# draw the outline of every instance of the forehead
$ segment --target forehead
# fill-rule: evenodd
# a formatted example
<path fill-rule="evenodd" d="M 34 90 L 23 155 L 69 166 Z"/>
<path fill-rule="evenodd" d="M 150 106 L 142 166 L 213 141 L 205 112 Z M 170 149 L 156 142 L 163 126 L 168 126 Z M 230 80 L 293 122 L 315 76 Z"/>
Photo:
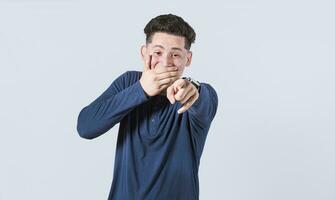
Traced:
<path fill-rule="evenodd" d="M 179 48 L 184 49 L 185 45 L 185 38 L 181 36 L 178 36 L 166 33 L 158 32 L 156 33 L 154 33 L 151 43 L 149 45 L 152 47 L 159 45 L 160 46 L 167 49 L 175 48 Z"/>

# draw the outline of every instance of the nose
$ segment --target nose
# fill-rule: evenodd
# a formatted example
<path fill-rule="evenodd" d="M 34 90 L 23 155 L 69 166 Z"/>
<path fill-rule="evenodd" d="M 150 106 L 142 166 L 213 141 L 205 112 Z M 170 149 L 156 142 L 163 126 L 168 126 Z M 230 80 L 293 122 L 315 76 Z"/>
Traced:
<path fill-rule="evenodd" d="M 170 54 L 166 54 L 162 56 L 161 57 L 161 61 L 162 65 L 166 67 L 173 66 L 173 60 L 171 55 Z"/>

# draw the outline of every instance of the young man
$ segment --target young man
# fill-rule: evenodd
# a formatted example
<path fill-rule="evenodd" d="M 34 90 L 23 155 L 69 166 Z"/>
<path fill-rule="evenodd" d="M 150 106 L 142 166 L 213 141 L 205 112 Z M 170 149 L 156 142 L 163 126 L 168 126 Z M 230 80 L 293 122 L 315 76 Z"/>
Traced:
<path fill-rule="evenodd" d="M 215 91 L 208 83 L 200 83 L 190 78 L 182 78 L 184 68 L 190 66 L 192 58 L 191 45 L 195 39 L 195 33 L 192 27 L 180 17 L 170 14 L 158 16 L 150 21 L 144 29 L 146 36 L 146 44 L 141 47 L 141 53 L 144 63 L 144 72 L 134 71 L 128 71 L 121 75 L 111 84 L 107 90 L 94 101 L 80 111 L 78 119 L 77 129 L 80 136 L 87 139 L 93 139 L 105 133 L 116 124 L 120 123 L 117 142 L 114 171 L 114 175 L 108 199 L 113 200 L 172 200 L 176 199 L 187 200 L 194 200 L 199 199 L 199 187 L 198 172 L 200 159 L 211 122 L 216 114 L 218 99 Z"/>

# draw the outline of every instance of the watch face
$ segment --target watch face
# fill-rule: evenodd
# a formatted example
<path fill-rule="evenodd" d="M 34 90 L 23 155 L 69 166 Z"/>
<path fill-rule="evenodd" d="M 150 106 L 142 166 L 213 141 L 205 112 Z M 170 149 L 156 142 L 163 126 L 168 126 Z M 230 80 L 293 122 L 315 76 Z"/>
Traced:
<path fill-rule="evenodd" d="M 193 79 L 191 81 L 195 83 L 196 85 L 200 86 L 200 83 L 197 81 Z"/>
<path fill-rule="evenodd" d="M 184 77 L 181 79 L 185 79 L 191 83 L 199 90 L 200 86 L 200 82 L 199 82 L 195 80 L 190 77 Z"/>

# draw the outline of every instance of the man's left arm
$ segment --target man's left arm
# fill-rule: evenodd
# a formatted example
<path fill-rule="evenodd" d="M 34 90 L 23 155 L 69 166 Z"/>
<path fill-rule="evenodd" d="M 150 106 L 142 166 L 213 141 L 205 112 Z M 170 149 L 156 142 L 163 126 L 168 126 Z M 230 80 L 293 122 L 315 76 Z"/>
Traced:
<path fill-rule="evenodd" d="M 196 119 L 200 123 L 207 125 L 212 121 L 216 113 L 218 105 L 218 99 L 217 94 L 213 87 L 210 85 L 206 83 L 200 83 L 200 87 L 199 96 L 197 100 L 188 108 L 188 113 Z"/>
<path fill-rule="evenodd" d="M 205 125 L 209 125 L 209 124 L 213 119 L 216 113 L 218 104 L 218 99 L 217 94 L 213 87 L 206 83 L 199 83 L 195 84 L 189 79 L 179 79 L 172 84 L 167 90 L 167 97 L 171 103 L 175 103 L 175 101 L 179 101 L 183 105 L 178 111 L 179 114 L 184 112 L 188 110 L 188 113 L 196 120 L 201 124 Z M 198 84 L 201 87 L 197 87 Z"/>

